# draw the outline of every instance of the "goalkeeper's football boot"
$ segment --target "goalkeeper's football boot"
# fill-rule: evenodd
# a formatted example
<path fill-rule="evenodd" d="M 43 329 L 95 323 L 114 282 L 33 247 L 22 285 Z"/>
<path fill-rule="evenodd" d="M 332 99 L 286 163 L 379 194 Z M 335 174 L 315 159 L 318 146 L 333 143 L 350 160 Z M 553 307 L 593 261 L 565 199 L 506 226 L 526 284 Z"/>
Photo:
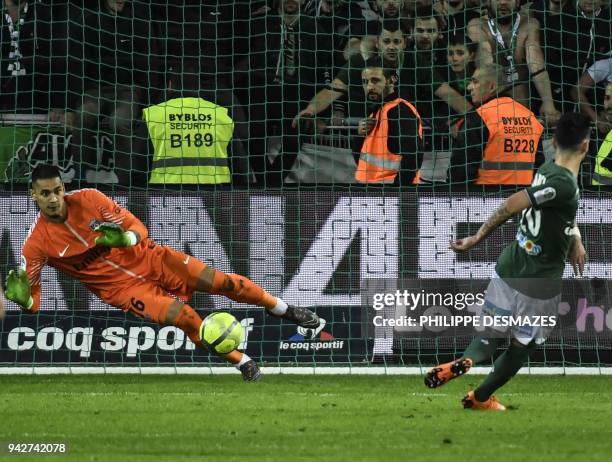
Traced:
<path fill-rule="evenodd" d="M 311 329 L 318 329 L 321 324 L 321 320 L 317 314 L 310 310 L 306 308 L 302 307 L 298 307 L 289 305 L 285 313 L 281 317 L 288 320 L 293 322 L 299 326 L 304 328 Z"/>
<path fill-rule="evenodd" d="M 297 329 L 297 333 L 301 335 L 306 339 L 312 340 L 316 338 L 318 334 L 322 331 L 326 324 L 326 320 L 323 318 L 319 318 L 319 326 L 316 328 L 309 328 L 298 326 Z"/>
<path fill-rule="evenodd" d="M 464 358 L 451 362 L 439 365 L 430 370 L 425 376 L 424 381 L 425 385 L 429 388 L 436 388 L 441 386 L 451 380 L 467 373 L 473 364 L 472 360 L 468 358 Z"/>
<path fill-rule="evenodd" d="M 243 364 L 239 369 L 242 375 L 243 380 L 247 382 L 252 382 L 259 381 L 261 377 L 261 372 L 258 366 L 254 360 L 250 360 Z"/>
<path fill-rule="evenodd" d="M 464 409 L 480 410 L 495 411 L 504 411 L 507 409 L 504 405 L 497 401 L 496 397 L 493 395 L 487 400 L 482 402 L 475 399 L 474 391 L 470 391 L 462 400 L 462 402 Z"/>

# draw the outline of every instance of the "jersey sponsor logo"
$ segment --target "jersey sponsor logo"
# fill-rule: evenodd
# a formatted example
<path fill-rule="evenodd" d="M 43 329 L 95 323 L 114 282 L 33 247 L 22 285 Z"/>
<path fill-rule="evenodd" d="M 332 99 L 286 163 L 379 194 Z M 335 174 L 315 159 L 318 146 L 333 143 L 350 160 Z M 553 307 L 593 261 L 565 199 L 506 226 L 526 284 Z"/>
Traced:
<path fill-rule="evenodd" d="M 541 246 L 536 244 L 524 234 L 520 230 L 517 232 L 516 239 L 520 247 L 525 250 L 528 255 L 535 256 L 541 253 L 542 249 Z"/>
<path fill-rule="evenodd" d="M 76 262 L 73 266 L 76 271 L 81 271 L 86 268 L 99 258 L 106 255 L 110 253 L 112 249 L 109 247 L 97 246 L 85 252 L 83 259 L 77 263 Z"/>
<path fill-rule="evenodd" d="M 68 244 L 63 250 L 59 252 L 59 257 L 63 257 L 70 246 L 70 244 Z"/>
<path fill-rule="evenodd" d="M 553 200 L 556 196 L 556 192 L 555 187 L 549 186 L 537 191 L 533 194 L 536 204 L 540 205 L 541 204 Z"/>
<path fill-rule="evenodd" d="M 190 259 L 190 256 L 187 256 L 185 260 L 182 262 L 186 265 L 187 265 Z"/>

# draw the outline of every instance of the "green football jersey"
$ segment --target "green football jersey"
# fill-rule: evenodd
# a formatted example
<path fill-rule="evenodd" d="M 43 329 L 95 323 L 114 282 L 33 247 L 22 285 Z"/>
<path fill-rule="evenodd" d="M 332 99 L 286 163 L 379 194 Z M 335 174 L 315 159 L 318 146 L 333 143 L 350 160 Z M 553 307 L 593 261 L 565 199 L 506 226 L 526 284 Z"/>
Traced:
<path fill-rule="evenodd" d="M 566 257 L 573 237 L 572 233 L 580 195 L 576 179 L 571 171 L 550 161 L 541 166 L 535 176 L 531 187 L 527 188 L 532 207 L 523 210 L 515 241 L 505 248 L 498 261 L 496 271 L 502 279 L 515 278 L 536 278 L 561 279 L 564 270 Z"/>

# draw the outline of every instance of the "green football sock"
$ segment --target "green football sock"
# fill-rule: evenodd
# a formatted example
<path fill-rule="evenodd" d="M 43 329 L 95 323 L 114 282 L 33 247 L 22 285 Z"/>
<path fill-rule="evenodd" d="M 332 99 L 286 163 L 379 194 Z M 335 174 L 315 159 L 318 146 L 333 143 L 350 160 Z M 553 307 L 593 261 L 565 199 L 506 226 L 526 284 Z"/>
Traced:
<path fill-rule="evenodd" d="M 478 336 L 480 337 L 475 337 L 465 351 L 462 357 L 471 359 L 475 365 L 477 364 L 490 359 L 495 352 L 497 348 L 505 339 L 501 338 L 486 338 Z"/>
<path fill-rule="evenodd" d="M 513 341 L 505 352 L 497 358 L 491 371 L 484 381 L 474 392 L 476 400 L 481 401 L 485 401 L 489 399 L 492 394 L 510 380 L 518 371 L 526 361 L 535 347 L 535 343 L 533 342 L 526 346 L 518 344 Z"/>

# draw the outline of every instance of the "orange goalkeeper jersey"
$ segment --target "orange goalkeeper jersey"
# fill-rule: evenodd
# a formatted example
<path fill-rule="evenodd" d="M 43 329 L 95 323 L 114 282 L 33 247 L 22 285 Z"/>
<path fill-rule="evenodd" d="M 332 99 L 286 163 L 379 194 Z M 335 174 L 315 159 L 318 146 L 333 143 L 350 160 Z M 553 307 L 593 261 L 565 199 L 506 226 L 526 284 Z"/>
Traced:
<path fill-rule="evenodd" d="M 32 311 L 39 310 L 41 289 L 40 282 L 42 269 L 46 264 L 80 281 L 95 294 L 99 296 L 101 290 L 116 283 L 128 283 L 135 279 L 144 279 L 150 270 L 145 257 L 149 244 L 147 227 L 129 211 L 121 207 L 103 193 L 95 189 L 82 189 L 66 193 L 67 220 L 62 223 L 50 222 L 40 212 L 31 227 L 22 249 L 22 265 L 26 271 L 31 286 L 34 303 Z M 102 234 L 92 230 L 101 222 L 111 222 L 121 225 L 124 231 L 131 230 L 137 232 L 141 239 L 137 246 L 114 248 L 96 245 L 94 240 Z"/>

